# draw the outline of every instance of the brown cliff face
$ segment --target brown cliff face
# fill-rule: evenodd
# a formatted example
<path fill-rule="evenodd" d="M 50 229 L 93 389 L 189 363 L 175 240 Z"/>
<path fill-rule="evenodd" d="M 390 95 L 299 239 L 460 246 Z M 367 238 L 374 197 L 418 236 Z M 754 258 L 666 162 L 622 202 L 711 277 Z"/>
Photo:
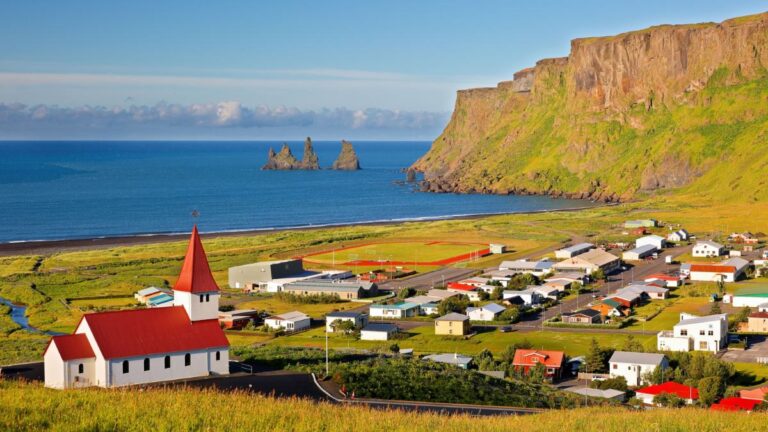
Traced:
<path fill-rule="evenodd" d="M 713 169 L 738 154 L 750 163 L 763 159 L 754 144 L 756 137 L 768 135 L 768 13 L 715 23 L 676 26 L 666 25 L 609 37 L 572 40 L 569 57 L 544 60 L 492 88 L 459 90 L 451 120 L 430 150 L 411 167 L 424 173 L 423 191 L 543 194 L 610 201 L 632 199 L 640 193 L 698 185 L 720 185 Z"/>

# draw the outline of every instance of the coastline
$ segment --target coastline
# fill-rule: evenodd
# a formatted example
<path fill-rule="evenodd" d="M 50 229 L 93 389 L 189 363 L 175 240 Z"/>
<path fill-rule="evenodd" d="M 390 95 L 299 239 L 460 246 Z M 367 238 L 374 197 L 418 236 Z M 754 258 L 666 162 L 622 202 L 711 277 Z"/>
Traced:
<path fill-rule="evenodd" d="M 75 239 L 41 240 L 19 241 L 0 243 L 0 256 L 7 256 L 37 254 L 47 254 L 65 251 L 70 251 L 116 247 L 182 241 L 188 238 L 188 233 L 149 233 L 145 234 L 122 235 Z M 357 226 L 387 226 L 418 222 L 430 222 L 448 220 L 472 220 L 498 216 L 579 211 L 609 206 L 619 205 L 621 203 L 596 203 L 595 205 L 555 209 L 512 212 L 501 212 L 442 216 L 388 220 L 369 221 L 316 225 L 306 225 L 291 227 L 248 229 L 225 231 L 201 232 L 201 238 L 211 238 L 265 235 L 286 231 L 300 231 L 328 229 Z"/>

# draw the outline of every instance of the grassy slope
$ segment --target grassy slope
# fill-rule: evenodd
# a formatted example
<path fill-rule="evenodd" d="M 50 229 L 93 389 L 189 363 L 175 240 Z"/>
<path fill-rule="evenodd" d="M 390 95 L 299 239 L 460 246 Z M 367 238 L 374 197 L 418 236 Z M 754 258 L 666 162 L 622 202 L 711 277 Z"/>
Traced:
<path fill-rule="evenodd" d="M 0 429 L 21 431 L 52 430 L 228 430 L 329 431 L 462 431 L 472 430 L 495 431 L 524 430 L 532 432 L 558 430 L 601 431 L 651 430 L 658 431 L 716 431 L 727 430 L 733 432 L 762 430 L 768 418 L 765 414 L 722 413 L 692 409 L 677 410 L 632 411 L 621 409 L 610 410 L 591 408 L 569 410 L 566 416 L 561 410 L 531 416 L 477 418 L 463 415 L 449 416 L 437 414 L 374 410 L 359 406 L 339 406 L 302 400 L 279 400 L 239 393 L 223 393 L 193 390 L 126 390 L 106 391 L 94 389 L 74 392 L 49 390 L 36 385 L 0 382 L 0 406 L 4 407 L 0 420 Z"/>
<path fill-rule="evenodd" d="M 421 169 L 459 165 L 460 184 L 467 189 L 507 190 L 520 187 L 539 192 L 554 190 L 570 192 L 587 192 L 595 182 L 607 191 L 628 198 L 645 196 L 639 189 L 648 162 L 659 172 L 694 171 L 705 174 L 687 187 L 677 190 L 680 195 L 699 198 L 704 193 L 709 199 L 736 202 L 753 202 L 768 197 L 762 176 L 758 175 L 768 163 L 768 156 L 759 144 L 765 141 L 768 128 L 768 77 L 732 84 L 739 79 L 738 72 L 722 68 L 714 74 L 705 88 L 699 92 L 684 95 L 680 101 L 646 111 L 645 106 L 637 105 L 618 115 L 591 112 L 572 107 L 566 100 L 564 84 L 551 77 L 547 82 L 553 91 L 528 103 L 505 105 L 505 101 L 520 97 L 501 92 L 489 99 L 470 98 L 458 103 L 454 118 L 419 165 Z M 505 106 L 494 116 L 480 116 L 478 107 L 464 108 L 461 103 L 498 106 Z M 460 147 L 471 147 L 472 153 L 456 151 Z M 482 121 L 482 131 L 474 124 Z"/>

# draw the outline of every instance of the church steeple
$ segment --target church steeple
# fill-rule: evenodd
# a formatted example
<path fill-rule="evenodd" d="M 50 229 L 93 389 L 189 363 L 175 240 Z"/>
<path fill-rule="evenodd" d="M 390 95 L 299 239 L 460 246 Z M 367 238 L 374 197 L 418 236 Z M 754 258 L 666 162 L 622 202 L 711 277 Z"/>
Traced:
<path fill-rule="evenodd" d="M 180 275 L 174 287 L 174 305 L 184 306 L 192 321 L 218 319 L 219 288 L 212 275 L 206 255 L 199 236 L 196 224 L 193 229 Z"/>

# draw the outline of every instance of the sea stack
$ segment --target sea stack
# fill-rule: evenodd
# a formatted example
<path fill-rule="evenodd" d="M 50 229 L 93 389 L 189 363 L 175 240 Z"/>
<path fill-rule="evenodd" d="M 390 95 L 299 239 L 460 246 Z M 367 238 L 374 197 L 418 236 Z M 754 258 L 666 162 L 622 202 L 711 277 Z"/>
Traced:
<path fill-rule="evenodd" d="M 312 144 L 311 137 L 306 137 L 304 144 L 304 151 L 302 160 L 300 164 L 301 165 L 299 169 L 310 170 L 318 170 L 320 169 L 318 157 L 314 151 Z"/>
<path fill-rule="evenodd" d="M 345 140 L 342 140 L 342 146 L 340 154 L 332 166 L 332 169 L 337 170 L 359 170 L 360 168 L 358 157 L 351 143 Z"/>
<path fill-rule="evenodd" d="M 304 153 L 301 162 L 295 158 L 287 144 L 284 143 L 279 153 L 275 153 L 274 149 L 270 147 L 268 154 L 268 158 L 267 162 L 262 168 L 262 170 L 320 170 L 318 157 L 315 153 L 312 145 L 311 138 L 307 137 L 304 144 Z"/>

